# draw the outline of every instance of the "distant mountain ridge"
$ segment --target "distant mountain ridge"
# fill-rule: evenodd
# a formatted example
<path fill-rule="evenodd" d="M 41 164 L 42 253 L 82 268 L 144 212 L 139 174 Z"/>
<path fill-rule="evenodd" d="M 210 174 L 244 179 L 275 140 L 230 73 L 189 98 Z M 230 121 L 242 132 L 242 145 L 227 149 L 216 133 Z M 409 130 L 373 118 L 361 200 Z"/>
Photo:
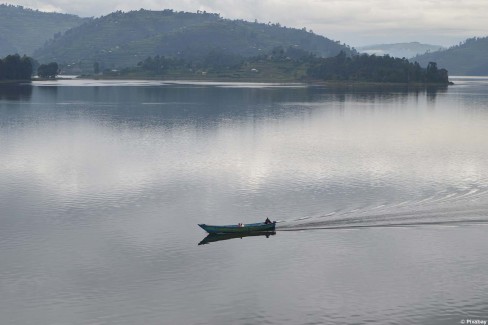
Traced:
<path fill-rule="evenodd" d="M 56 61 L 61 64 L 76 64 L 85 61 L 85 68 L 96 62 L 107 69 L 134 65 L 150 56 L 158 55 L 189 60 L 204 56 L 214 50 L 247 57 L 268 53 L 275 47 L 292 47 L 311 52 L 319 56 L 328 57 L 336 55 L 342 50 L 349 54 L 357 52 L 347 46 L 302 29 L 287 28 L 277 24 L 269 24 L 225 19 L 214 13 L 198 12 L 199 13 L 177 12 L 172 10 L 154 11 L 142 9 L 125 13 L 120 11 L 85 22 L 84 24 L 69 30 L 62 36 L 52 40 L 33 54 L 41 62 Z"/>
<path fill-rule="evenodd" d="M 189 61 L 206 59 L 210 53 L 220 53 L 223 57 L 232 58 L 268 55 L 277 48 L 288 49 L 312 53 L 319 57 L 332 57 L 343 51 L 349 56 L 359 53 L 353 48 L 303 29 L 283 27 L 279 24 L 263 23 L 224 19 L 219 14 L 203 12 L 192 13 L 175 11 L 168 9 L 161 11 L 144 10 L 125 12 L 118 11 L 98 18 L 81 18 L 75 15 L 43 12 L 12 5 L 0 4 L 0 57 L 16 53 L 29 55 L 43 63 L 55 61 L 65 66 L 76 66 L 79 72 L 93 73 L 95 70 L 116 69 L 135 65 L 149 57 L 162 56 Z M 437 62 L 439 67 L 448 69 L 451 75 L 488 75 L 488 37 L 471 39 L 445 50 L 436 51 L 440 46 L 413 42 L 409 43 L 383 44 L 359 47 L 362 52 L 379 55 L 386 54 L 395 57 L 405 57 L 418 62 L 425 67 L 431 62 Z M 431 51 L 423 55 L 411 56 L 414 52 L 419 52 Z"/>
<path fill-rule="evenodd" d="M 407 43 L 381 44 L 372 45 L 357 47 L 355 48 L 360 52 L 369 54 L 382 55 L 389 55 L 393 57 L 403 58 L 404 57 L 408 59 L 427 52 L 432 52 L 442 50 L 446 48 L 439 45 L 424 44 L 417 42 L 409 42 Z"/>
<path fill-rule="evenodd" d="M 88 18 L 83 18 L 73 15 L 54 13 L 48 13 L 25 8 L 21 6 L 16 6 L 4 4 L 0 4 L 0 56 L 4 56 L 17 53 L 21 55 L 25 54 L 30 55 L 37 49 L 43 45 L 48 39 L 53 38 L 55 34 L 59 35 L 69 29 L 83 23 Z"/>
<path fill-rule="evenodd" d="M 418 61 L 422 66 L 426 66 L 430 62 L 437 62 L 438 65 L 447 69 L 451 75 L 488 75 L 488 37 L 484 37 L 480 38 L 471 38 L 461 43 L 446 50 L 417 56 L 413 60 Z"/>

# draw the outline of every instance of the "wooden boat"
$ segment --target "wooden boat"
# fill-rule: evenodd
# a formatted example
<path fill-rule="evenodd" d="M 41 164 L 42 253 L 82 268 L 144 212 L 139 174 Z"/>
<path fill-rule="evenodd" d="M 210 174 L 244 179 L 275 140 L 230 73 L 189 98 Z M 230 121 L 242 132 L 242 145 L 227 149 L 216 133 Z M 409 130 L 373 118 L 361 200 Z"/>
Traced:
<path fill-rule="evenodd" d="M 269 239 L 269 236 L 273 236 L 277 233 L 274 231 L 265 231 L 267 232 L 262 232 L 242 233 L 238 233 L 216 234 L 208 234 L 204 239 L 200 241 L 198 245 L 202 245 L 211 243 L 221 241 L 239 238 L 240 239 L 247 237 L 253 237 L 264 236 Z"/>
<path fill-rule="evenodd" d="M 265 232 L 274 231 L 275 229 L 276 222 L 268 223 L 261 222 L 263 223 L 242 224 L 218 226 L 214 225 L 199 224 L 199 226 L 210 234 L 231 234 L 261 232 Z"/>

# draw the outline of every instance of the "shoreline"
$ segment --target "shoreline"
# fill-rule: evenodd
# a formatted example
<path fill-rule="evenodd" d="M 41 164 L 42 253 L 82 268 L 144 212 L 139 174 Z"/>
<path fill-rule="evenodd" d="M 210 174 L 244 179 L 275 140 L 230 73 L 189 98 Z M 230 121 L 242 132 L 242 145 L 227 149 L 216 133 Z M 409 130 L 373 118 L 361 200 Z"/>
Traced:
<path fill-rule="evenodd" d="M 383 82 L 356 81 L 346 80 L 311 80 L 289 79 L 245 78 L 214 78 L 210 77 L 206 78 L 192 78 L 188 77 L 182 78 L 171 76 L 173 78 L 164 78 L 136 76 L 117 77 L 113 76 L 101 76 L 97 77 L 93 76 L 79 76 L 74 79 L 91 80 L 125 80 L 158 81 L 181 81 L 204 82 L 219 82 L 226 83 L 230 82 L 243 83 L 268 83 L 291 84 L 302 84 L 312 86 L 373 86 L 377 87 L 384 86 L 405 86 L 414 88 L 429 87 L 447 87 L 451 85 L 456 85 L 452 82 L 446 83 L 405 83 Z M 69 80 L 73 78 L 58 78 L 55 80 Z"/>

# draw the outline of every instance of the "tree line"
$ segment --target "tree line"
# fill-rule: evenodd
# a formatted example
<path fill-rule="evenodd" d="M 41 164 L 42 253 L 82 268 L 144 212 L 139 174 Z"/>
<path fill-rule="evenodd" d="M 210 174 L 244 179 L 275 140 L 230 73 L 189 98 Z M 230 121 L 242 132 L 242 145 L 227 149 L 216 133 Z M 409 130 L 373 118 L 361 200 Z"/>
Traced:
<path fill-rule="evenodd" d="M 449 83 L 448 78 L 448 71 L 445 69 L 438 69 L 436 62 L 430 62 L 426 68 L 422 68 L 418 62 L 413 63 L 404 58 L 394 58 L 387 55 L 381 56 L 363 54 L 348 57 L 344 52 L 340 52 L 337 56 L 329 58 L 321 58 L 313 60 L 307 72 L 311 78 L 321 80 L 336 80 L 353 81 L 376 82 L 403 83 L 440 83 L 445 84 Z"/>
<path fill-rule="evenodd" d="M 258 71 L 252 66 L 258 64 L 277 67 L 286 74 L 298 76 L 297 70 L 306 70 L 300 76 L 301 81 L 312 81 L 316 80 L 331 81 L 347 81 L 393 83 L 428 83 L 449 84 L 447 69 L 438 69 L 436 62 L 430 62 L 426 68 L 422 68 L 417 62 L 411 63 L 406 58 L 401 59 L 388 56 L 378 56 L 365 54 L 348 56 L 344 51 L 333 57 L 325 58 L 320 58 L 308 52 L 291 47 L 285 49 L 281 47 L 277 47 L 267 54 L 249 58 L 244 57 L 216 49 L 211 51 L 204 57 L 191 61 L 160 56 L 150 57 L 139 63 L 136 69 L 142 70 L 145 75 L 153 77 L 163 77 L 170 71 L 185 75 L 197 71 L 203 71 L 213 73 L 234 72 L 246 70 L 252 70 L 256 72 L 256 77 L 259 78 Z M 35 69 L 40 78 L 53 79 L 59 74 L 59 68 L 56 62 L 40 65 L 30 57 L 14 54 L 0 60 L 0 80 L 30 80 Z"/>
<path fill-rule="evenodd" d="M 40 64 L 32 58 L 25 55 L 21 57 L 18 53 L 17 54 L 9 55 L 0 60 L 0 80 L 11 81 L 30 80 L 33 74 L 37 69 L 37 73 L 40 78 L 53 79 L 59 74 L 59 68 L 57 62 L 52 62 L 48 64 Z"/>
<path fill-rule="evenodd" d="M 26 56 L 21 56 L 17 54 L 13 55 L 9 55 L 2 59 L 0 59 L 0 80 L 30 80 L 32 75 L 33 67 L 33 63 L 32 59 Z"/>
<path fill-rule="evenodd" d="M 278 66 L 284 71 L 291 75 L 299 75 L 302 81 L 344 81 L 390 83 L 431 83 L 448 84 L 448 70 L 438 68 L 436 62 L 430 62 L 425 69 L 416 62 L 410 62 L 406 59 L 395 58 L 388 56 L 380 56 L 364 54 L 358 55 L 349 55 L 342 51 L 337 56 L 326 58 L 318 57 L 306 51 L 292 47 L 287 48 L 277 47 L 268 53 L 258 56 L 247 58 L 223 51 L 213 50 L 200 59 L 191 61 L 160 56 L 150 57 L 140 62 L 135 69 L 139 69 L 146 75 L 154 77 L 163 77 L 171 72 L 204 71 L 217 73 L 243 71 L 247 66 L 249 70 L 257 63 L 273 66 Z M 305 71 L 299 74 L 298 71 Z"/>

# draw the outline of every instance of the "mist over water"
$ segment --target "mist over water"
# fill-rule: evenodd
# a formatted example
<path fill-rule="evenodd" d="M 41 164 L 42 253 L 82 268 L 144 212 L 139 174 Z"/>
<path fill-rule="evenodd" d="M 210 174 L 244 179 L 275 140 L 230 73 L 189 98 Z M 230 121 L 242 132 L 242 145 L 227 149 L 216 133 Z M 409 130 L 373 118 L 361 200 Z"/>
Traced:
<path fill-rule="evenodd" d="M 355 323 L 445 324 L 486 315 L 488 308 L 486 241 L 488 214 L 488 78 L 457 78 L 449 89 L 428 89 L 308 86 L 302 85 L 70 80 L 0 88 L 0 321 L 8 323 L 131 324 L 135 323 L 226 324 L 268 323 L 272 324 Z M 278 221 L 276 235 L 247 237 L 197 246 L 205 235 L 197 224 L 228 224 L 257 222 L 267 217 Z"/>

